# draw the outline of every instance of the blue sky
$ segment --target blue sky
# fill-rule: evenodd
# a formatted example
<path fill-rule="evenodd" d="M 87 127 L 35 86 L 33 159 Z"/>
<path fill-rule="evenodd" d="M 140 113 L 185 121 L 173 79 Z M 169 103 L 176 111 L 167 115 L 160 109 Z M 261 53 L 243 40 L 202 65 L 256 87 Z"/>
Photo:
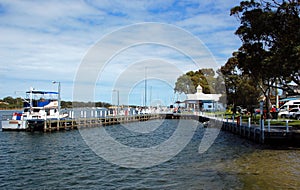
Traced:
<path fill-rule="evenodd" d="M 210 53 L 215 61 L 214 67 L 219 67 L 224 64 L 234 51 L 240 47 L 241 41 L 233 34 L 239 24 L 236 18 L 229 16 L 230 8 L 239 4 L 239 1 L 231 0 L 218 0 L 198 1 L 194 0 L 180 1 L 169 0 L 161 1 L 134 1 L 92 0 L 78 1 L 70 0 L 34 1 L 0 0 L 0 7 L 0 88 L 0 98 L 8 96 L 23 96 L 25 91 L 32 87 L 41 90 L 57 90 L 57 85 L 51 84 L 53 80 L 60 81 L 62 86 L 62 100 L 73 100 L 73 91 L 74 81 L 82 63 L 88 53 L 102 39 L 125 27 L 140 23 L 161 23 L 177 27 L 189 33 L 199 39 L 207 49 L 204 54 L 198 53 L 204 56 Z M 94 100 L 108 102 L 116 104 L 116 88 L 120 95 L 120 104 L 142 104 L 144 89 L 143 76 L 149 75 L 147 104 L 154 102 L 160 102 L 166 105 L 171 104 L 177 97 L 172 93 L 176 79 L 181 73 L 198 69 L 187 56 L 163 44 L 143 44 L 135 47 L 128 47 L 114 55 L 105 65 L 98 77 L 97 81 L 92 81 L 86 86 L 94 89 Z M 125 76 L 130 81 L 135 83 L 128 84 L 121 78 Z M 202 56 L 202 60 L 208 68 L 212 65 L 209 61 L 205 62 Z M 132 80 L 128 78 L 140 75 L 139 80 Z M 169 67 L 170 79 L 164 73 Z M 125 89 L 126 85 L 127 94 L 122 93 Z M 141 34 L 134 33 L 130 35 L 136 36 Z M 100 57 L 105 52 L 98 52 Z M 144 32 L 142 37 L 149 35 Z M 148 60 L 155 60 L 156 64 Z M 162 73 L 162 75 L 155 75 L 155 73 Z M 144 64 L 144 69 L 139 66 Z M 156 69 L 151 69 L 154 64 Z M 162 40 L 165 36 L 160 36 Z M 149 68 L 146 73 L 145 68 Z M 84 89 L 82 94 L 84 98 Z"/>

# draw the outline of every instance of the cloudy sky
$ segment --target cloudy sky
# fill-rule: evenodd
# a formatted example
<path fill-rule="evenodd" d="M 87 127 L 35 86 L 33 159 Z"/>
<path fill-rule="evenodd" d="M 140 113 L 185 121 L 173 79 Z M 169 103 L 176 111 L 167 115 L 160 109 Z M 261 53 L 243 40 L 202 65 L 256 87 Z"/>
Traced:
<path fill-rule="evenodd" d="M 31 87 L 41 90 L 56 90 L 58 85 L 52 84 L 53 80 L 62 82 L 62 100 L 73 100 L 73 97 L 86 101 L 103 101 L 117 104 L 117 94 L 119 94 L 119 104 L 145 104 L 145 78 L 147 78 L 147 104 L 161 103 L 167 105 L 177 98 L 173 93 L 176 78 L 186 71 L 207 67 L 220 67 L 241 44 L 239 38 L 233 34 L 239 24 L 235 17 L 229 16 L 230 8 L 239 4 L 238 0 L 185 0 L 181 1 L 169 0 L 160 1 L 150 0 L 145 1 L 133 0 L 116 1 L 112 0 L 51 0 L 47 1 L 25 0 L 0 0 L 0 95 L 0 99 L 7 96 L 24 96 L 24 92 Z M 84 81 L 85 87 L 74 88 L 74 84 L 80 80 L 82 86 Z M 85 94 L 90 88 L 93 96 Z M 92 66 L 84 64 L 92 61 Z"/>

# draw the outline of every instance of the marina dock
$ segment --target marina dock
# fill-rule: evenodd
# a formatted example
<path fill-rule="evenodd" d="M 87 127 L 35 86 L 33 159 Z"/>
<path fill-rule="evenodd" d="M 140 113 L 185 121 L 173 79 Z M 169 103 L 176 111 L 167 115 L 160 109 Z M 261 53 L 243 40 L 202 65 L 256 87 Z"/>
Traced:
<path fill-rule="evenodd" d="M 224 119 L 223 116 L 218 117 L 216 116 L 211 116 L 205 115 L 207 116 L 199 116 L 199 120 L 209 120 L 209 124 L 208 127 L 216 127 L 220 126 L 221 130 L 226 131 L 257 143 L 264 144 L 295 144 L 300 145 L 300 130 L 294 127 L 288 125 L 288 119 L 285 126 L 278 126 L 270 125 L 270 121 L 265 127 L 264 120 L 261 121 L 261 125 L 251 124 L 250 118 L 247 123 L 245 122 L 240 122 L 242 118 L 238 119 L 230 119 L 228 118 Z"/>
<path fill-rule="evenodd" d="M 248 139 L 258 143 L 265 144 L 279 144 L 283 143 L 284 144 L 288 143 L 295 144 L 300 144 L 300 130 L 292 127 L 287 124 L 286 126 L 271 126 L 273 125 L 264 126 L 264 124 L 261 125 L 263 126 L 255 125 L 251 125 L 247 123 L 243 123 L 239 124 L 238 122 L 230 122 L 224 121 L 223 124 L 222 130 L 227 131 L 240 136 L 240 137 Z"/>
<path fill-rule="evenodd" d="M 80 128 L 91 127 L 96 127 L 112 125 L 121 124 L 121 123 L 140 122 L 145 121 L 153 119 L 162 119 L 166 116 L 165 115 L 157 114 L 143 114 L 141 115 L 117 116 L 100 117 L 96 117 L 86 118 L 87 117 L 79 118 L 66 118 L 59 120 L 38 120 L 34 121 L 34 120 L 29 124 L 29 128 L 25 130 L 28 131 L 44 131 L 42 132 L 60 131 L 71 130 Z"/>
<path fill-rule="evenodd" d="M 159 113 L 155 114 L 141 114 L 122 116 L 91 117 L 66 118 L 59 120 L 48 119 L 44 120 L 32 120 L 29 124 L 29 128 L 25 131 L 40 131 L 44 132 L 65 131 L 81 128 L 95 127 L 99 127 L 118 124 L 134 122 L 141 122 L 156 119 L 191 119 L 196 120 L 202 123 L 204 127 L 213 128 L 219 127 L 221 130 L 229 132 L 244 138 L 248 139 L 257 143 L 265 144 L 274 143 L 295 143 L 300 144 L 300 130 L 289 126 L 287 121 L 286 126 L 274 126 L 270 125 L 264 126 L 254 125 L 250 122 L 246 123 L 244 122 L 240 123 L 235 119 L 224 119 L 223 116 L 217 116 L 198 114 L 188 114 L 166 113 Z"/>
<path fill-rule="evenodd" d="M 206 115 L 202 114 L 192 115 L 176 114 L 172 114 L 165 117 L 168 119 L 194 119 L 204 124 L 204 127 L 213 128 L 221 128 L 219 129 L 228 132 L 257 143 L 264 144 L 295 144 L 300 145 L 300 129 L 293 127 L 288 125 L 288 122 L 286 122 L 285 126 L 278 126 L 270 125 L 270 121 L 265 127 L 263 120 L 262 122 L 262 126 L 255 124 L 251 124 L 249 119 L 247 123 L 243 122 L 239 122 L 236 118 L 232 119 L 226 118 L 224 119 L 223 115 Z"/>

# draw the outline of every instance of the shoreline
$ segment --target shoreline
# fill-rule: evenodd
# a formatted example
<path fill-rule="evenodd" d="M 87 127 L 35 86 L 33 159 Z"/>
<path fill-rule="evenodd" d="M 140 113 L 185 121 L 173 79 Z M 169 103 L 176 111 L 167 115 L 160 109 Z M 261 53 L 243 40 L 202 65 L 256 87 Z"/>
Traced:
<path fill-rule="evenodd" d="M 0 111 L 9 111 L 18 110 L 22 110 L 24 108 L 14 108 L 4 109 L 0 108 Z"/>

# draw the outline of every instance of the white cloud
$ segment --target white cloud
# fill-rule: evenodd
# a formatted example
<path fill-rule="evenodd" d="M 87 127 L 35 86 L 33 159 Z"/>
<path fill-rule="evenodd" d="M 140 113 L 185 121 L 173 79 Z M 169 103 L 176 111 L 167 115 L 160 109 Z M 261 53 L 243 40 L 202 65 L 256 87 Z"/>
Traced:
<path fill-rule="evenodd" d="M 0 97 L 6 96 L 17 90 L 29 88 L 33 83 L 42 88 L 49 87 L 47 81 L 59 80 L 64 82 L 63 88 L 68 89 L 64 93 L 66 99 L 72 99 L 72 83 L 78 67 L 89 48 L 105 35 L 124 26 L 141 22 L 157 22 L 174 24 L 194 34 L 208 46 L 220 64 L 230 56 L 232 50 L 238 48 L 239 44 L 237 38 L 233 33 L 238 24 L 229 15 L 229 9 L 240 2 L 213 0 L 200 2 L 196 1 L 176 1 L 172 0 L 162 1 L 116 1 L 106 0 L 92 1 L 88 0 L 82 1 L 61 1 L 57 0 L 49 1 L 17 1 L 3 0 L 0 4 L 0 54 L 1 58 L 0 65 Z M 171 50 L 149 46 L 133 51 L 128 51 L 115 59 L 116 69 L 107 70 L 106 76 L 114 76 L 122 71 L 127 64 L 138 60 L 153 58 L 159 54 L 166 60 L 172 62 L 180 62 L 180 55 L 176 54 Z M 181 70 L 186 70 L 192 67 L 184 65 Z M 113 48 L 112 40 L 107 48 Z M 161 38 L 171 37 L 171 33 Z M 148 55 L 134 59 L 143 54 Z"/>

